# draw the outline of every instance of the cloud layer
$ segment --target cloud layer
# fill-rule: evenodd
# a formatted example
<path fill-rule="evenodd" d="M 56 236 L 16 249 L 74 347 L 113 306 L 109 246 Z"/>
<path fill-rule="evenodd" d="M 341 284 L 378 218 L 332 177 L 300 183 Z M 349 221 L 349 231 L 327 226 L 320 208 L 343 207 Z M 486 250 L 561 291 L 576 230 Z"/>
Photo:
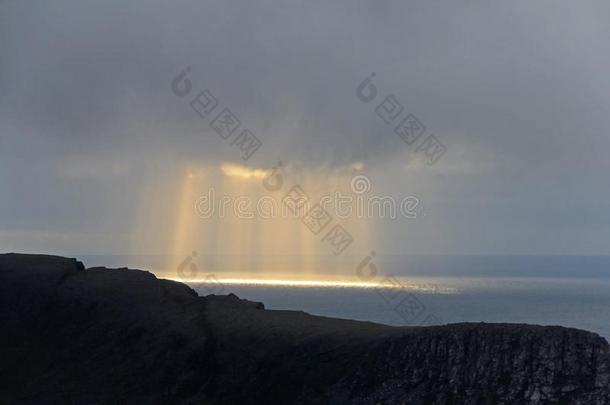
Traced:
<path fill-rule="evenodd" d="M 239 1 L 167 2 L 5 2 L 0 5 L 0 177 L 4 185 L 0 208 L 1 242 L 15 250 L 29 250 L 27 231 L 62 235 L 101 232 L 101 238 L 48 239 L 54 250 L 120 253 L 127 220 L 140 208 L 133 206 L 142 185 L 151 179 L 170 181 L 187 165 L 243 164 L 240 155 L 182 100 L 171 93 L 170 82 L 187 65 L 195 89 L 207 89 L 264 143 L 251 162 L 254 167 L 270 167 L 280 160 L 312 169 L 361 163 L 380 194 L 417 195 L 428 209 L 426 218 L 414 224 L 380 223 L 382 250 L 411 253 L 550 254 L 609 254 L 610 215 L 605 208 L 610 198 L 607 185 L 610 115 L 610 55 L 607 51 L 609 5 L 600 3 L 514 2 L 483 6 L 468 2 L 391 1 L 380 3 L 357 1 Z M 375 106 L 391 94 L 449 149 L 435 166 L 429 167 L 375 114 Z M 379 93 L 375 102 L 363 103 L 356 96 L 356 86 L 373 71 Z M 18 243 L 11 239 L 11 232 L 21 232 Z"/>

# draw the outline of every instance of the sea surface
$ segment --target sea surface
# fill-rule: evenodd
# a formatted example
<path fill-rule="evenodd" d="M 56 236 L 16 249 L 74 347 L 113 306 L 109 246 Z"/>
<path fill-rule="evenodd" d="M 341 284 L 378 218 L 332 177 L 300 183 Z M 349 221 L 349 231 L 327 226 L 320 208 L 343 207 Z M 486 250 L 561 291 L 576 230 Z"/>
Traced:
<path fill-rule="evenodd" d="M 362 320 L 394 325 L 427 325 L 463 322 L 504 322 L 567 326 L 593 331 L 610 340 L 610 257 L 596 256 L 393 256 L 377 262 L 379 273 L 372 286 L 316 285 L 291 285 L 255 284 L 223 281 L 224 274 L 220 266 L 210 269 L 203 264 L 199 266 L 208 280 L 204 283 L 189 283 L 200 295 L 233 293 L 241 298 L 263 302 L 268 309 L 301 310 L 315 315 Z M 157 257 L 101 256 L 80 257 L 87 265 L 125 266 L 151 270 L 161 277 L 172 278 L 176 273 L 157 267 L 164 261 Z M 356 279 L 352 270 L 350 279 Z M 257 277 L 266 276 L 258 272 Z"/>
<path fill-rule="evenodd" d="M 263 302 L 268 309 L 302 310 L 311 314 L 368 321 L 394 325 L 425 325 L 464 322 L 504 322 L 567 326 L 593 331 L 610 340 L 610 278 L 565 278 L 559 279 L 537 278 L 422 278 L 413 277 L 402 281 L 416 287 L 396 288 L 304 287 L 294 286 L 226 285 L 197 283 L 191 286 L 201 295 L 231 292 L 242 298 Z"/>

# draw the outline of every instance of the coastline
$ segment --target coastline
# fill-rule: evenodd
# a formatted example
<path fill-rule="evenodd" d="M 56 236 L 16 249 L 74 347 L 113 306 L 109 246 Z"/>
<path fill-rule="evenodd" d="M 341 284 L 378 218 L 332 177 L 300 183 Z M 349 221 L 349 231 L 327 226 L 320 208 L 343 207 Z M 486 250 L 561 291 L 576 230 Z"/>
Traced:
<path fill-rule="evenodd" d="M 200 296 L 185 284 L 158 279 L 149 272 L 125 269 L 87 268 L 76 260 L 56 256 L 0 255 L 1 319 L 8 328 L 0 348 L 3 352 L 1 397 L 33 403 L 79 402 L 109 403 L 117 400 L 152 403 L 174 402 L 237 403 L 348 403 L 473 404 L 492 399 L 496 402 L 538 404 L 548 401 L 565 401 L 576 404 L 608 404 L 610 388 L 610 353 L 607 341 L 594 333 L 569 328 L 516 324 L 467 323 L 425 327 L 393 327 L 379 324 L 315 316 L 299 311 L 267 310 L 265 304 L 243 300 L 232 294 Z"/>

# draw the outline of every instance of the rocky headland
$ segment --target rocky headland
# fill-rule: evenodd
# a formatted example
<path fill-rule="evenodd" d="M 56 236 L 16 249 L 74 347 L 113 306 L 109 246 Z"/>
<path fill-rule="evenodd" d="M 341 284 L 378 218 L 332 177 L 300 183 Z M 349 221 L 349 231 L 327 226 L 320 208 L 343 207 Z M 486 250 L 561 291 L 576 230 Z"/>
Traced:
<path fill-rule="evenodd" d="M 564 327 L 511 324 L 464 323 L 430 327 L 399 327 L 315 316 L 299 311 L 266 310 L 263 304 L 239 299 L 233 295 L 203 297 L 184 284 L 157 278 L 149 272 L 125 269 L 87 268 L 75 259 L 40 255 L 5 254 L 0 256 L 0 403 L 39 404 L 472 404 L 610 404 L 610 353 L 607 341 L 594 333 Z"/>

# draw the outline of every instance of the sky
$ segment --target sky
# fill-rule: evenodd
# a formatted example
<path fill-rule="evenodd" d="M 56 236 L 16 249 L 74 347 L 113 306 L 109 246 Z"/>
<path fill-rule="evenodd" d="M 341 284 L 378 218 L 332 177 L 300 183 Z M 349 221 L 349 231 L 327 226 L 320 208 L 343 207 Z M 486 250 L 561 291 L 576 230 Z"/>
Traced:
<path fill-rule="evenodd" d="M 175 252 L 176 228 L 200 229 L 194 241 L 181 239 L 184 251 L 200 249 L 200 233 L 207 233 L 207 249 L 240 254 L 248 239 L 230 248 L 227 235 L 210 244 L 225 222 L 216 219 L 211 227 L 194 211 L 186 211 L 210 183 L 234 193 L 250 190 L 259 197 L 265 193 L 260 184 L 238 185 L 222 167 L 264 172 L 282 161 L 287 177 L 322 194 L 349 187 L 351 175 L 366 176 L 372 194 L 400 199 L 415 195 L 419 203 L 417 218 L 373 219 L 366 226 L 346 219 L 342 224 L 358 227 L 358 252 L 371 249 L 388 254 L 477 255 L 610 255 L 610 191 L 608 184 L 610 137 L 610 54 L 608 50 L 610 4 L 599 2 L 520 1 L 485 4 L 469 1 L 245 1 L 61 1 L 0 2 L 0 245 L 4 251 L 66 254 L 163 254 Z M 412 113 L 447 149 L 443 156 L 430 166 L 415 145 L 408 145 L 375 113 L 382 100 L 391 95 L 404 107 L 401 117 Z M 226 106 L 263 144 L 246 162 L 234 145 L 215 134 L 209 122 Z M 220 105 L 209 117 L 200 118 L 188 103 L 202 89 L 209 89 Z M 193 91 L 183 98 L 173 93 L 171 82 L 188 66 Z M 366 103 L 357 97 L 357 86 L 374 72 L 375 100 Z M 235 236 L 247 228 L 255 239 L 259 229 L 233 222 Z M 204 175 L 198 186 L 185 192 L 185 181 Z M 291 233 L 291 227 L 277 228 L 272 234 Z M 266 249 L 273 251 L 273 238 Z"/>

